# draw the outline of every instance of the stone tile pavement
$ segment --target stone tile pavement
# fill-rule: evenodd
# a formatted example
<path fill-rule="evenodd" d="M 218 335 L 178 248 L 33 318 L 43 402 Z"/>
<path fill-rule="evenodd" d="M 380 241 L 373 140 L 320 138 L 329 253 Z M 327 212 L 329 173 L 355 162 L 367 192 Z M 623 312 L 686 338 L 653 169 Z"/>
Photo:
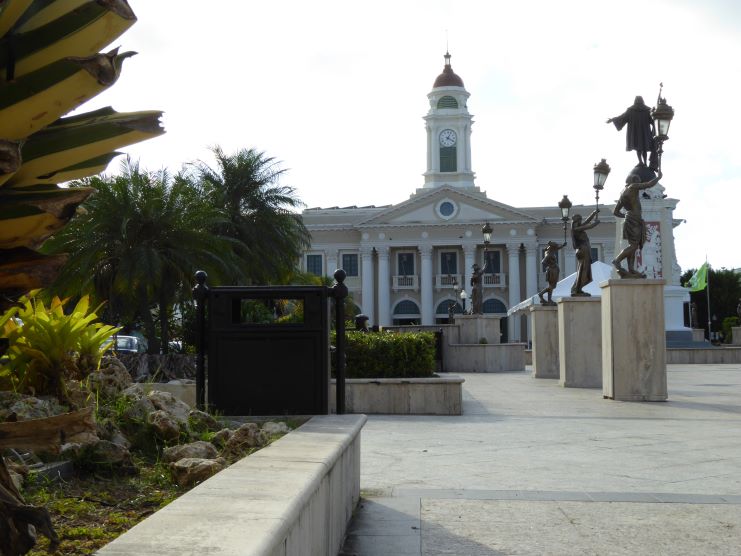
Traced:
<path fill-rule="evenodd" d="M 371 416 L 363 431 L 361 477 L 363 499 L 350 527 L 342 554 L 363 556 L 384 555 L 614 554 L 649 555 L 674 554 L 741 554 L 741 365 L 669 365 L 669 402 L 634 403 L 603 400 L 599 389 L 562 389 L 554 379 L 533 379 L 529 373 L 465 374 L 463 417 L 395 416 Z"/>

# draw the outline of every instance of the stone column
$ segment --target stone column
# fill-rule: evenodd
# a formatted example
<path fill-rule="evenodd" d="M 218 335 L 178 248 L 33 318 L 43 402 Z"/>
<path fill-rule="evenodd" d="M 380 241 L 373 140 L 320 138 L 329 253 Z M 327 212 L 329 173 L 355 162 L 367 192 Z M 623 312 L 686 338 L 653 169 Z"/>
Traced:
<path fill-rule="evenodd" d="M 372 254 L 373 256 L 373 247 L 366 245 L 361 246 L 361 285 L 362 305 L 363 311 L 369 318 L 370 325 L 378 324 L 374 312 L 374 272 Z"/>
<path fill-rule="evenodd" d="M 567 237 L 567 246 L 562 249 L 564 256 L 563 274 L 560 276 L 559 280 L 564 278 L 576 272 L 576 264 L 575 251 L 570 243 L 571 239 Z"/>
<path fill-rule="evenodd" d="M 339 269 L 340 267 L 338 264 L 338 252 L 334 249 L 332 249 L 327 252 L 326 261 L 326 276 L 332 276 L 335 270 Z"/>
<path fill-rule="evenodd" d="M 432 258 L 432 246 L 428 245 L 421 245 L 419 249 L 421 256 L 420 288 L 421 292 L 421 307 L 422 325 L 434 325 L 433 291 L 433 284 L 434 280 Z"/>
<path fill-rule="evenodd" d="M 558 315 L 559 381 L 560 386 L 568 387 L 589 388 L 598 388 L 602 387 L 601 342 L 601 306 L 599 297 L 563 297 L 557 301 Z"/>
<path fill-rule="evenodd" d="M 529 308 L 532 333 L 532 357 L 533 377 L 538 378 L 559 378 L 558 326 L 557 307 L 545 305 L 534 305 Z"/>
<path fill-rule="evenodd" d="M 509 302 L 509 308 L 511 308 L 520 302 L 519 252 L 520 244 L 507 244 L 506 247 L 508 255 L 508 280 Z M 510 342 L 520 342 L 520 320 L 519 315 L 512 315 L 508 317 L 508 333 Z"/>
<path fill-rule="evenodd" d="M 599 284 L 603 291 L 601 297 L 603 397 L 624 401 L 663 401 L 667 400 L 666 346 L 664 317 L 664 299 L 663 294 L 664 280 L 649 279 L 637 280 L 620 280 L 612 279 Z"/>
<path fill-rule="evenodd" d="M 476 245 L 463 245 L 462 247 L 464 251 L 464 268 L 462 273 L 462 282 L 461 286 L 466 290 L 470 300 L 471 291 L 470 280 L 472 272 L 472 267 L 476 260 Z"/>
<path fill-rule="evenodd" d="M 389 260 L 389 246 L 377 246 L 376 249 L 378 257 L 378 324 L 381 326 L 388 326 L 392 324 L 390 314 L 390 283 Z"/>
<path fill-rule="evenodd" d="M 538 279 L 537 256 L 538 254 L 537 243 L 533 242 L 525 244 L 526 252 L 526 295 L 528 298 L 537 294 L 538 288 Z"/>

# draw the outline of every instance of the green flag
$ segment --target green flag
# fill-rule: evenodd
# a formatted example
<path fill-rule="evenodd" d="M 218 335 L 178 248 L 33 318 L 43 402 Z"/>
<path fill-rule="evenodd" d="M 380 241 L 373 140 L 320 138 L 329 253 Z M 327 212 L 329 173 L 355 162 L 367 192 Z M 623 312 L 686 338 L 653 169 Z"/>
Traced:
<path fill-rule="evenodd" d="M 707 278 L 708 264 L 706 261 L 691 277 L 687 285 L 691 292 L 695 292 L 700 291 L 705 289 L 707 284 Z"/>

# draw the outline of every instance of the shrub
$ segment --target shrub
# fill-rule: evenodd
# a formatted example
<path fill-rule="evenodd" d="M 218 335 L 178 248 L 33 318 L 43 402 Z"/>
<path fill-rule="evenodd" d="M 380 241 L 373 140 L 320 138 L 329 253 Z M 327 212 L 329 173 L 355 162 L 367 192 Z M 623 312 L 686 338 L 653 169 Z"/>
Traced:
<path fill-rule="evenodd" d="M 722 325 L 721 325 L 725 343 L 730 343 L 732 340 L 732 327 L 737 327 L 739 324 L 739 318 L 734 316 L 730 316 L 723 319 Z"/>
<path fill-rule="evenodd" d="M 433 333 L 427 332 L 393 333 L 367 333 L 352 331 L 346 331 L 346 378 L 385 378 L 408 377 L 432 377 L 435 367 L 435 338 Z M 331 338 L 334 344 L 336 335 L 333 330 Z"/>

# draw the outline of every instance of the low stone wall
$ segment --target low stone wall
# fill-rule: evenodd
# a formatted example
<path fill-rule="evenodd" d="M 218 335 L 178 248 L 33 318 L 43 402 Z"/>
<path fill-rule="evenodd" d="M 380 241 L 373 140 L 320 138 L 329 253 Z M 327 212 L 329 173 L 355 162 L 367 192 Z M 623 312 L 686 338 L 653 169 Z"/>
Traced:
<path fill-rule="evenodd" d="M 711 348 L 667 348 L 666 353 L 666 360 L 667 364 L 724 364 L 741 363 L 741 347 L 715 347 Z"/>
<path fill-rule="evenodd" d="M 367 418 L 363 415 L 315 416 L 309 422 L 263 449 L 243 459 L 204 482 L 146 519 L 99 551 L 100 556 L 132 555 L 191 555 L 214 554 L 233 556 L 267 555 L 286 556 L 302 554 L 335 555 L 340 551 L 347 526 L 360 495 L 360 431 Z"/>
<path fill-rule="evenodd" d="M 525 367 L 525 349 L 527 345 L 523 343 L 513 343 L 509 344 L 456 344 L 444 346 L 444 368 L 449 372 L 491 372 L 524 371 Z"/>
<path fill-rule="evenodd" d="M 422 378 L 345 379 L 345 409 L 347 413 L 425 415 L 462 415 L 462 385 L 465 379 L 455 376 L 443 376 L 445 377 Z M 330 412 L 336 411 L 336 381 L 332 380 L 330 391 Z"/>

